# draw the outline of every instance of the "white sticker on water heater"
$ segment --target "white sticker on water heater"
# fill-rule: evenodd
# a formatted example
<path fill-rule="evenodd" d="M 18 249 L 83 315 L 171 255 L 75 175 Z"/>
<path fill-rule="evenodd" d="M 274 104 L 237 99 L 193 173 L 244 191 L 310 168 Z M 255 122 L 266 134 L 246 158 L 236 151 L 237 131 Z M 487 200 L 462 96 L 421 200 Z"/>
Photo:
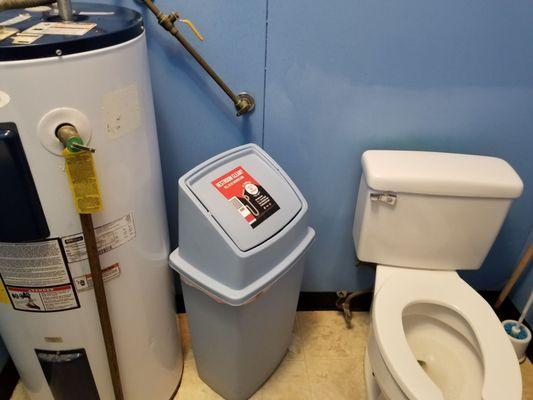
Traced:
<path fill-rule="evenodd" d="M 36 287 L 40 287 L 67 284 L 70 282 L 58 240 L 54 239 L 40 242 L 20 243 L 0 243 L 0 271 L 5 285 Z"/>
<path fill-rule="evenodd" d="M 7 93 L 0 90 L 0 108 L 1 108 L 9 104 L 10 100 L 10 96 Z"/>
<path fill-rule="evenodd" d="M 101 255 L 118 247 L 133 239 L 136 235 L 133 215 L 130 213 L 116 220 L 95 228 L 95 234 L 97 243 L 98 253 Z M 61 238 L 65 251 L 68 262 L 71 263 L 78 262 L 87 259 L 87 254 L 83 234 L 80 233 L 67 236 Z"/>
<path fill-rule="evenodd" d="M 79 308 L 79 303 L 71 284 L 53 287 L 39 288 L 14 287 L 8 286 L 7 290 L 14 308 L 20 311 L 45 312 L 64 311 Z"/>
<path fill-rule="evenodd" d="M 31 18 L 31 15 L 28 13 L 22 13 L 16 16 L 0 22 L 0 26 L 9 26 L 14 25 L 27 20 Z"/>
<path fill-rule="evenodd" d="M 1 41 L 19 32 L 19 30 L 15 28 L 12 28 L 0 26 L 0 41 Z"/>
<path fill-rule="evenodd" d="M 106 126 L 106 130 L 109 137 L 113 139 L 120 137 L 137 129 L 141 124 L 141 113 L 138 88 L 136 84 L 132 84 L 118 90 L 105 94 L 102 100 L 102 105 Z"/>
<path fill-rule="evenodd" d="M 82 36 L 89 32 L 92 29 L 98 25 L 96 23 L 76 22 L 41 22 L 24 31 L 23 30 L 23 34 L 46 35 L 57 35 L 78 36 Z"/>
<path fill-rule="evenodd" d="M 94 285 L 91 273 L 83 275 L 74 277 L 73 279 L 75 284 L 76 290 L 79 292 L 85 291 L 93 289 Z M 119 263 L 116 263 L 108 267 L 102 269 L 102 277 L 104 282 L 107 282 L 115 278 L 119 277 L 121 272 Z"/>
<path fill-rule="evenodd" d="M 20 33 L 12 37 L 12 44 L 23 45 L 31 44 L 41 38 L 44 35 L 32 34 L 24 34 Z"/>
<path fill-rule="evenodd" d="M 61 311 L 79 308 L 79 302 L 74 290 L 70 273 L 67 267 L 65 256 L 58 238 L 43 241 L 24 243 L 0 243 L 0 276 L 13 308 L 20 311 L 43 312 L 50 312 Z"/>

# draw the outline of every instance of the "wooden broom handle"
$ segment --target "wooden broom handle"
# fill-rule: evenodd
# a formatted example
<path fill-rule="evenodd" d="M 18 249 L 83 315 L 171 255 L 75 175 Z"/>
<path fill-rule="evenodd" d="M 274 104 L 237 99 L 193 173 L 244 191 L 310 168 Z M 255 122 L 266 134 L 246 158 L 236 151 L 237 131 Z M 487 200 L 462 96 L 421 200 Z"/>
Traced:
<path fill-rule="evenodd" d="M 503 302 L 506 298 L 525 269 L 530 261 L 533 255 L 533 244 L 530 244 L 525 253 L 521 259 L 517 267 L 514 271 L 504 287 L 501 292 L 494 306 L 495 309 L 499 309 Z"/>

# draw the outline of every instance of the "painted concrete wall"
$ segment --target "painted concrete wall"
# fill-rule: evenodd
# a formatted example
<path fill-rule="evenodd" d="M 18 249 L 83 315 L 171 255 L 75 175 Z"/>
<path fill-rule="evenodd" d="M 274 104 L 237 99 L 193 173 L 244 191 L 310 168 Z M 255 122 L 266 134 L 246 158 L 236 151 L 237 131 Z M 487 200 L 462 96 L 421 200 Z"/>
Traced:
<path fill-rule="evenodd" d="M 530 263 L 529 267 L 523 274 L 520 278 L 511 294 L 511 298 L 513 302 L 517 307 L 521 311 L 523 311 L 530 294 L 533 289 L 533 272 L 532 263 Z M 520 259 L 524 254 L 526 250 L 529 246 L 533 245 L 533 230 L 531 230 L 528 238 L 524 245 L 521 253 L 516 262 L 517 266 L 520 260 Z M 526 319 L 529 324 L 533 326 L 533 309 L 531 309 L 526 318 Z"/>
<path fill-rule="evenodd" d="M 154 92 L 172 242 L 177 245 L 177 178 L 197 163 L 225 149 L 251 141 L 262 144 L 291 175 L 308 199 L 311 209 L 311 221 L 318 234 L 304 279 L 303 291 L 332 291 L 340 288 L 355 289 L 372 285 L 372 271 L 357 267 L 351 236 L 356 190 L 361 172 L 359 159 L 362 152 L 369 148 L 431 150 L 491 155 L 507 159 L 522 176 L 526 186 L 523 196 L 512 206 L 509 216 L 483 268 L 463 275 L 475 288 L 500 289 L 510 272 L 533 223 L 533 171 L 530 149 L 533 144 L 533 16 L 531 1 L 521 0 L 506 4 L 495 0 L 454 1 L 414 0 L 399 2 L 388 0 L 287 1 L 277 0 L 253 0 L 246 2 L 203 0 L 160 0 L 157 5 L 166 11 L 178 9 L 183 16 L 192 19 L 206 36 L 206 43 L 199 43 L 183 28 L 197 48 L 235 90 L 247 90 L 254 94 L 258 104 L 253 116 L 235 119 L 229 101 L 186 53 L 158 27 L 151 15 L 146 15 Z"/>

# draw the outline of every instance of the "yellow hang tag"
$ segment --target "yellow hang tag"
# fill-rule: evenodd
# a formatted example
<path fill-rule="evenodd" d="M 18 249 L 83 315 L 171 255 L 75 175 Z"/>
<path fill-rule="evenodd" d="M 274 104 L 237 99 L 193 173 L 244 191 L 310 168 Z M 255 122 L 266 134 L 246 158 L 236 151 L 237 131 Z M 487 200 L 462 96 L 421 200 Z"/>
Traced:
<path fill-rule="evenodd" d="M 86 151 L 72 152 L 65 148 L 63 154 L 65 161 L 66 170 L 77 211 L 81 214 L 91 214 L 102 210 L 102 202 L 92 153 Z"/>
<path fill-rule="evenodd" d="M 9 297 L 4 286 L 2 282 L 0 280 L 0 303 L 9 304 L 10 302 Z"/>

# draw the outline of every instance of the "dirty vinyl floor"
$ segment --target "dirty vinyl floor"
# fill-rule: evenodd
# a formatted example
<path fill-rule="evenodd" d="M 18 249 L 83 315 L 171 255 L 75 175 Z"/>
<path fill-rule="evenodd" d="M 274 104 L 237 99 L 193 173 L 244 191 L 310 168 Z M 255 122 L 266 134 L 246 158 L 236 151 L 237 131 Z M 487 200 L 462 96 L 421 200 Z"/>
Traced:
<path fill-rule="evenodd" d="M 357 400 L 366 398 L 363 371 L 363 361 L 370 320 L 366 312 L 354 313 L 352 323 L 352 329 L 348 329 L 341 314 L 334 311 L 298 312 L 291 345 L 285 358 L 275 373 L 250 400 Z M 220 400 L 223 399 L 199 379 L 190 345 L 188 325 L 185 314 L 180 314 L 179 318 L 183 340 L 185 364 L 181 386 L 175 400 Z M 533 365 L 527 359 L 521 366 L 524 390 L 523 400 L 533 400 Z M 28 400 L 23 388 L 19 384 L 11 400 Z"/>

